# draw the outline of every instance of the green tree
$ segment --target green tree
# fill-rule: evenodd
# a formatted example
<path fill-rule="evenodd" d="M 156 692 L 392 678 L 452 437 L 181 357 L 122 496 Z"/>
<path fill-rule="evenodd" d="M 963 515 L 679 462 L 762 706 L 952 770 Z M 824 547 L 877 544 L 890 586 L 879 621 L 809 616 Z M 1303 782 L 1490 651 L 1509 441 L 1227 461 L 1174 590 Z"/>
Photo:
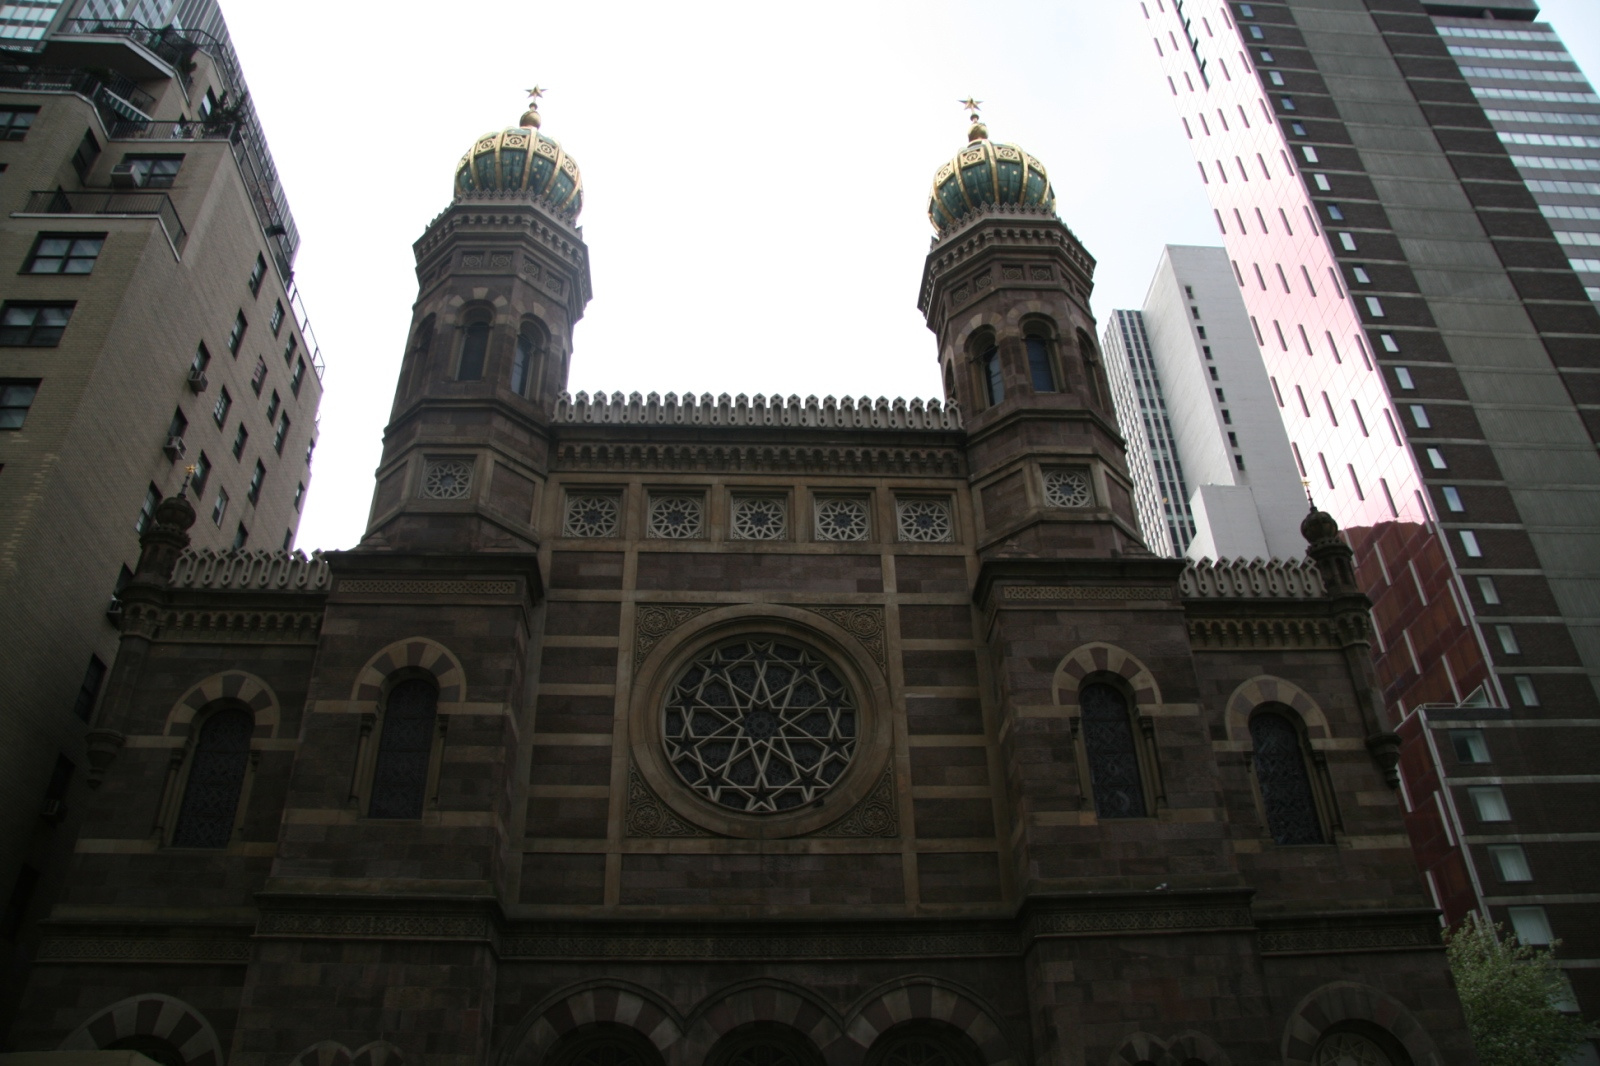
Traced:
<path fill-rule="evenodd" d="M 1570 1002 L 1570 992 L 1550 950 L 1521 944 L 1515 934 L 1471 914 L 1459 929 L 1446 933 L 1447 955 L 1469 1027 L 1482 1066 L 1562 1066 L 1584 1039 L 1589 1027 L 1579 1016 L 1563 1013 L 1557 1005 Z"/>

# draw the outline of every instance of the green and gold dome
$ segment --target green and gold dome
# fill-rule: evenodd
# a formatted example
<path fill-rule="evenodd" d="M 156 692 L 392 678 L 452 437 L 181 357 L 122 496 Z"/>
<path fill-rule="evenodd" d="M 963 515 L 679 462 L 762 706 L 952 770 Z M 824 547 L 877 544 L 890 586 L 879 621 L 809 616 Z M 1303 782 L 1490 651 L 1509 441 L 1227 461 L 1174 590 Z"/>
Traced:
<path fill-rule="evenodd" d="M 941 235 L 974 210 L 987 205 L 1032 205 L 1054 210 L 1055 198 L 1046 170 L 1041 162 L 1017 146 L 990 142 L 986 128 L 975 113 L 976 101 L 967 101 L 974 111 L 968 145 L 940 167 L 934 178 L 928 210 L 930 221 Z"/>
<path fill-rule="evenodd" d="M 537 111 L 537 98 L 542 92 L 530 89 L 530 105 L 516 127 L 483 134 L 460 160 L 455 175 L 455 197 L 486 191 L 525 191 L 547 201 L 568 217 L 575 217 L 582 207 L 582 182 L 578 166 L 556 141 L 539 132 L 541 119 Z"/>

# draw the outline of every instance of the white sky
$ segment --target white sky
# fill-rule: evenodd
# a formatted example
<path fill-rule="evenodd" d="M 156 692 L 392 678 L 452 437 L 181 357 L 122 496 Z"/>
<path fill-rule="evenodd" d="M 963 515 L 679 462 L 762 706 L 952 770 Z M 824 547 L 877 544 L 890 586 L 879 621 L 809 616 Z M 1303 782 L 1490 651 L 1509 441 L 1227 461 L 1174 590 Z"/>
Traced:
<path fill-rule="evenodd" d="M 1021 144 L 1049 168 L 1061 216 L 1098 261 L 1093 308 L 1102 325 L 1113 307 L 1139 307 L 1164 243 L 1221 244 L 1135 0 L 948 0 L 767 3 L 576 2 L 556 5 L 474 0 L 358 4 L 336 0 L 222 0 L 226 16 L 303 238 L 296 275 L 327 365 L 313 480 L 297 547 L 350 548 L 362 534 L 416 286 L 411 245 L 450 199 L 454 164 L 480 133 L 516 124 L 529 85 L 545 85 L 543 131 L 561 142 L 582 168 L 594 297 L 576 331 L 571 390 L 940 396 L 934 342 L 915 306 L 922 265 L 932 234 L 924 209 L 932 173 L 966 141 L 960 98 L 977 96 L 993 139 Z M 1592 0 L 1547 0 L 1542 10 L 1588 71 L 1600 75 L 1600 6 Z"/>

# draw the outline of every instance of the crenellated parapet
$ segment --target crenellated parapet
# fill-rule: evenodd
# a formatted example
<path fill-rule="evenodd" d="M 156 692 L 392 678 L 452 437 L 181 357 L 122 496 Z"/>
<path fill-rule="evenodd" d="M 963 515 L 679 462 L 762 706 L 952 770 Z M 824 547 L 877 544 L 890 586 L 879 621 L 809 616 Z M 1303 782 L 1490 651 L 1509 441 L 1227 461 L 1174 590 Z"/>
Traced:
<path fill-rule="evenodd" d="M 326 593 L 330 586 L 330 571 L 328 563 L 319 550 L 308 557 L 300 551 L 289 552 L 266 550 L 234 551 L 192 550 L 181 552 L 169 584 L 170 588 L 219 590 Z"/>
<path fill-rule="evenodd" d="M 1316 564 L 1308 560 L 1212 560 L 1208 558 L 1190 564 L 1179 577 L 1181 596 L 1191 599 L 1317 599 L 1326 595 L 1326 589 Z"/>
<path fill-rule="evenodd" d="M 557 400 L 556 424 L 593 425 L 654 425 L 696 427 L 707 426 L 839 429 L 959 431 L 963 426 L 958 404 L 941 404 L 940 400 L 834 397 L 764 396 L 693 394 L 648 394 L 596 393 L 593 397 L 581 391 L 574 395 L 563 392 Z"/>

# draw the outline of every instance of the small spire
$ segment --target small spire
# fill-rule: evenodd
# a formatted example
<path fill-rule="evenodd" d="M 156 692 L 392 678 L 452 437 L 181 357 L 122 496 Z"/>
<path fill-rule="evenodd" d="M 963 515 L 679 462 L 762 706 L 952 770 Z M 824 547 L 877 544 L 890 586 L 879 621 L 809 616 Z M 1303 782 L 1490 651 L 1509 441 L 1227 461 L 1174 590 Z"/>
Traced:
<path fill-rule="evenodd" d="M 538 113 L 538 99 L 544 95 L 544 89 L 537 85 L 527 91 L 529 99 L 527 109 L 519 121 L 519 126 L 526 128 L 536 129 L 541 126 L 541 117 Z"/>
<path fill-rule="evenodd" d="M 179 497 L 185 497 L 186 490 L 190 483 L 197 469 L 195 464 L 189 464 L 185 469 L 185 474 L 178 491 L 176 495 Z"/>
<path fill-rule="evenodd" d="M 970 96 L 964 100 L 959 102 L 963 108 L 970 112 L 971 125 L 969 129 L 968 140 L 971 142 L 987 138 L 987 129 L 980 119 L 979 112 L 982 102 Z"/>

